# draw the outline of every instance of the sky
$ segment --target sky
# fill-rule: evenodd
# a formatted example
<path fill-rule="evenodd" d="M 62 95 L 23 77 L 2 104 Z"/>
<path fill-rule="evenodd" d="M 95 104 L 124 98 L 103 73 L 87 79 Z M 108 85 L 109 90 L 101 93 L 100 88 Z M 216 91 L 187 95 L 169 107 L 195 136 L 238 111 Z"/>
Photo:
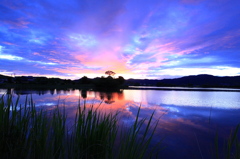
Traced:
<path fill-rule="evenodd" d="M 208 74 L 219 76 L 236 76 L 240 74 L 240 0 L 36 0 L 32 1 L 26 0 L 0 0 L 0 74 L 5 75 L 26 76 L 36 76 L 57 77 L 67 79 L 77 79 L 86 76 L 90 78 L 104 76 L 105 71 L 111 70 L 116 73 L 115 77 L 122 76 L 125 78 L 145 78 L 152 79 L 175 78 L 189 75 Z"/>

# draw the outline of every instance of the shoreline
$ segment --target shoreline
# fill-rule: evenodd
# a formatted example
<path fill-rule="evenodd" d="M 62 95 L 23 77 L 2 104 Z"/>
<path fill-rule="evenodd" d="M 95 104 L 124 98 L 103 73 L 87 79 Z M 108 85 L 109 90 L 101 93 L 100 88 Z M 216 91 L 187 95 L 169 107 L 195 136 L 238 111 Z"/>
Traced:
<path fill-rule="evenodd" d="M 127 89 L 132 90 L 158 90 L 175 91 L 221 91 L 226 92 L 224 91 L 236 92 L 240 92 L 240 89 L 238 88 L 212 88 L 196 87 L 146 87 L 148 86 L 144 87 L 135 86 L 131 86 L 125 89 L 129 90 Z"/>
<path fill-rule="evenodd" d="M 124 90 L 153 90 L 172 91 L 213 91 L 232 92 L 240 92 L 240 89 L 238 88 L 209 87 L 177 87 L 179 86 L 171 87 L 167 87 L 147 86 L 127 86 L 115 88 L 113 89 L 114 88 L 107 89 L 109 88 L 102 89 L 105 87 L 100 88 L 96 87 L 92 84 L 70 84 L 60 85 L 56 84 L 52 85 L 46 84 L 47 85 L 39 84 L 11 84 L 7 83 L 9 84 L 0 84 L 0 89 L 11 89 L 34 90 L 54 90 L 52 89 L 63 90 L 74 89 L 85 90 L 104 91 L 108 91 L 112 92 Z"/>

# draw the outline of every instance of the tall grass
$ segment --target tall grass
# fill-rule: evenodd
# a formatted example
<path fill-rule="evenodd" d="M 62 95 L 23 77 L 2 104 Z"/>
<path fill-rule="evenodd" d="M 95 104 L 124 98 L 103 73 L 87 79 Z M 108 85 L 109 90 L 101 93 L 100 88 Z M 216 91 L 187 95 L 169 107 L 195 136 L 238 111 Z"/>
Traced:
<path fill-rule="evenodd" d="M 128 129 L 127 132 L 122 132 L 121 135 L 121 141 L 119 145 L 118 150 L 119 150 L 116 158 L 121 159 L 126 158 L 130 159 L 143 158 L 145 157 L 146 159 L 146 152 L 153 136 L 157 126 L 158 122 L 158 120 L 153 129 L 150 129 L 150 127 L 153 117 L 154 113 L 154 111 L 147 122 L 147 120 L 146 118 L 140 120 L 139 118 L 141 107 L 139 107 L 133 126 Z M 143 127 L 146 122 L 148 123 L 147 124 L 143 133 L 140 139 L 139 138 L 138 136 Z M 149 158 L 151 158 L 152 153 L 147 154 L 150 155 Z"/>
<path fill-rule="evenodd" d="M 222 150 L 221 152 L 219 149 L 218 136 L 218 132 L 216 135 L 215 140 L 215 146 L 216 152 L 215 150 L 216 154 L 216 159 L 224 158 L 227 159 L 240 159 L 240 142 L 238 134 L 239 134 L 240 124 L 238 124 L 235 129 L 235 130 L 230 133 L 230 136 L 229 136 L 227 141 Z M 224 155 L 224 156 L 221 155 L 222 151 Z"/>
<path fill-rule="evenodd" d="M 81 158 L 86 159 L 99 158 L 104 159 L 119 158 L 138 158 L 138 159 L 146 157 L 147 151 L 158 123 L 155 123 L 153 128 L 151 128 L 154 111 L 149 119 L 144 119 L 140 120 L 140 107 L 139 109 L 134 124 L 126 131 L 120 131 L 121 129 L 118 117 L 118 113 L 113 113 L 107 114 L 100 111 L 92 105 L 90 108 L 86 108 L 86 104 L 81 105 L 79 104 L 75 119 L 73 126 L 69 127 L 67 126 L 66 121 L 67 117 L 64 108 L 62 109 L 57 106 L 54 110 L 48 111 L 36 108 L 33 100 L 26 97 L 24 105 L 19 104 L 19 97 L 13 102 L 13 95 L 3 95 L 0 99 L 0 158 L 22 158 L 26 159 L 30 158 L 43 159 L 53 158 L 60 159 L 71 158 L 76 159 Z"/>
<path fill-rule="evenodd" d="M 14 104 L 12 95 L 8 95 L 5 99 L 3 95 L 0 100 L 0 133 L 1 137 L 0 142 L 0 154 L 2 158 L 60 158 L 64 155 L 65 151 L 63 149 L 64 145 L 65 129 L 65 125 L 66 118 L 64 114 L 60 113 L 58 108 L 55 109 L 51 118 L 50 113 L 42 109 L 37 111 L 32 99 L 28 100 L 27 97 L 24 105 L 18 104 L 19 100 L 19 96 Z"/>

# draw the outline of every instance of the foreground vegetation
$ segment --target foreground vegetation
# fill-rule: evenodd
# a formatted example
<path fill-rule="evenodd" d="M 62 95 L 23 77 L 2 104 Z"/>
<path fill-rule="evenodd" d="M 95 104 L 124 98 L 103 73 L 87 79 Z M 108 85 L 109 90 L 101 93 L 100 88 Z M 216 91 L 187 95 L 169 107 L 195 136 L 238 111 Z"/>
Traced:
<path fill-rule="evenodd" d="M 35 107 L 33 100 L 26 98 L 24 105 L 19 104 L 19 96 L 14 103 L 12 95 L 5 95 L 0 98 L 0 158 L 9 159 L 9 158 L 42 159 L 54 158 L 58 159 L 71 158 L 85 158 L 89 159 L 94 158 L 114 158 L 119 159 L 126 158 L 130 159 L 143 158 L 147 156 L 147 158 L 156 157 L 149 153 L 148 147 L 153 136 L 158 122 L 151 130 L 151 126 L 154 111 L 149 119 L 139 119 L 140 109 L 139 109 L 134 124 L 126 130 L 119 125 L 118 113 L 106 114 L 99 111 L 92 106 L 87 109 L 86 104 L 82 105 L 79 104 L 74 124 L 69 127 L 66 122 L 67 118 L 64 108 L 60 108 L 57 106 L 54 110 L 48 111 Z"/>
<path fill-rule="evenodd" d="M 151 141 L 154 135 L 158 122 L 153 124 L 152 118 L 153 120 L 154 111 L 148 119 L 140 119 L 140 108 L 139 108 L 133 125 L 124 129 L 120 123 L 118 113 L 107 114 L 103 113 L 92 105 L 88 107 L 84 104 L 78 106 L 74 122 L 72 125 L 67 124 L 67 118 L 64 107 L 62 108 L 56 106 L 56 108 L 48 111 L 41 108 L 35 107 L 33 100 L 26 98 L 23 105 L 19 105 L 19 96 L 14 103 L 12 95 L 0 96 L 0 158 L 8 159 L 21 158 L 28 159 L 32 158 L 41 159 L 55 158 L 59 159 L 72 158 L 94 159 L 95 158 L 110 159 L 114 158 L 119 159 L 125 158 L 130 159 L 153 158 L 157 158 L 157 154 L 152 153 L 157 152 L 149 149 Z M 215 152 L 212 153 L 215 159 L 219 159 L 223 158 L 230 159 L 240 159 L 240 143 L 238 134 L 239 134 L 240 125 L 238 125 L 229 137 L 224 147 L 220 147 L 218 136 L 218 134 L 216 135 L 215 144 Z M 158 150 L 162 147 L 158 145 L 154 148 Z"/>
<path fill-rule="evenodd" d="M 220 158 L 231 159 L 240 159 L 240 141 L 238 137 L 240 126 L 240 124 L 238 124 L 235 129 L 236 130 L 232 131 L 225 145 L 225 147 L 221 148 L 219 148 L 218 137 L 218 132 L 216 135 L 215 142 L 215 146 L 216 150 L 215 153 L 216 159 L 222 159 Z"/>

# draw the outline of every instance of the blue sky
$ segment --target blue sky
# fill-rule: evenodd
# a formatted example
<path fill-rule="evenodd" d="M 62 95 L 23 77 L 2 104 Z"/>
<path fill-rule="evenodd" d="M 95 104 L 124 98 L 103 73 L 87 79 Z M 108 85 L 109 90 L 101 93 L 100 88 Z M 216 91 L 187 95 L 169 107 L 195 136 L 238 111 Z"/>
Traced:
<path fill-rule="evenodd" d="M 16 76 L 25 75 L 55 77 L 77 79 L 83 76 L 94 77 L 104 75 L 104 71 L 111 70 L 116 72 L 116 76 L 122 76 L 126 78 L 147 78 L 156 79 L 180 77 L 188 75 L 209 74 L 220 76 L 233 76 L 240 75 L 240 0 L 234 0 L 123 0 L 73 0 L 69 1 L 63 0 L 38 0 L 34 1 L 24 0 L 0 0 L 0 74 L 9 75 L 15 74 Z"/>

